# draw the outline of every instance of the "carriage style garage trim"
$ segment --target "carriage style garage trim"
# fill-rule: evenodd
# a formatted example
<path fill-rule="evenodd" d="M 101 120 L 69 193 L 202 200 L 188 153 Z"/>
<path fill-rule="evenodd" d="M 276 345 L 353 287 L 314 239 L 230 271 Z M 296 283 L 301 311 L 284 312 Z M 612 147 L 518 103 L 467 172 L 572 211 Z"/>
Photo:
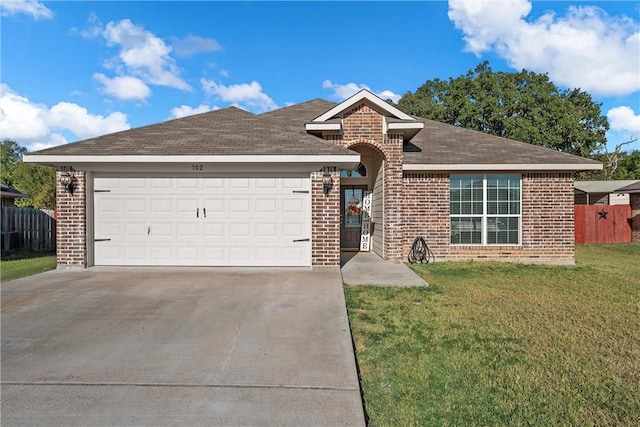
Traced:
<path fill-rule="evenodd" d="M 437 259 L 499 259 L 532 262 L 573 263 L 573 173 L 603 167 L 598 162 L 407 115 L 365 89 L 339 104 L 318 99 L 258 115 L 231 107 L 107 135 L 44 150 L 25 156 L 25 160 L 57 167 L 58 266 L 81 267 L 99 265 L 280 266 L 339 266 L 341 251 L 360 249 L 363 197 L 370 197 L 370 249 L 386 260 L 404 261 L 415 236 L 424 236 Z M 509 228 L 502 231 L 500 213 L 473 211 L 478 219 L 472 221 L 463 214 L 451 215 L 450 175 L 493 176 L 491 182 L 500 182 L 500 174 L 519 177 L 517 214 L 510 214 Z M 453 232 L 467 233 L 475 243 L 473 223 L 492 233 L 490 244 L 462 243 L 466 237 Z M 484 206 L 501 206 L 501 192 L 492 192 Z M 512 236 L 502 244 L 504 232 Z"/>

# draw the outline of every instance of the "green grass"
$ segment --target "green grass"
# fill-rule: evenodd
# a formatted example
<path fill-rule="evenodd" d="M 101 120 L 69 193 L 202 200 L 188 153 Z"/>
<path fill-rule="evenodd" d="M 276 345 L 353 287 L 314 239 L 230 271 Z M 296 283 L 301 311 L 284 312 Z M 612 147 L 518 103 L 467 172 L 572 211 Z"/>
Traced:
<path fill-rule="evenodd" d="M 374 426 L 447 425 L 640 425 L 640 245 L 587 245 L 576 249 L 577 266 L 568 267 L 494 263 L 437 263 L 412 267 L 432 285 L 428 288 L 389 288 L 344 286 L 369 423 Z"/>
<path fill-rule="evenodd" d="M 32 253 L 24 252 L 3 257 L 0 263 L 0 282 L 4 282 L 54 269 L 57 265 L 55 255 L 39 253 Z"/>

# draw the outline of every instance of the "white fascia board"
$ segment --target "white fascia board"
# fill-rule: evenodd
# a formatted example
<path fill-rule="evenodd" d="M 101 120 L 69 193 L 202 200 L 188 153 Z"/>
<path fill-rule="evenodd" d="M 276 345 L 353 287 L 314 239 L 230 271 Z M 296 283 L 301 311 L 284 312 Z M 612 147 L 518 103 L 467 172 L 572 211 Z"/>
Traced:
<path fill-rule="evenodd" d="M 403 171 L 571 171 L 594 170 L 600 170 L 604 168 L 601 164 L 584 163 L 586 164 L 403 164 Z"/>
<path fill-rule="evenodd" d="M 407 120 L 415 120 L 414 118 L 401 111 L 366 89 L 363 89 L 352 96 L 315 119 L 312 122 L 321 122 L 330 119 L 336 115 L 365 99 L 384 111 L 400 119 Z"/>
<path fill-rule="evenodd" d="M 419 122 L 415 121 L 417 122 L 408 123 L 404 122 L 405 123 L 388 123 L 388 129 L 393 130 L 405 130 L 422 129 L 424 128 L 424 124 L 423 122 Z"/>
<path fill-rule="evenodd" d="M 271 173 L 300 172 L 310 172 L 318 170 L 324 167 L 335 167 L 339 169 L 355 169 L 360 161 L 360 155 L 355 153 L 351 155 L 333 155 L 256 156 L 63 156 L 41 155 L 24 155 L 24 162 L 45 164 L 59 168 L 81 171 L 110 172 L 163 173 L 217 173 L 221 174 L 234 173 L 266 172 Z"/>
<path fill-rule="evenodd" d="M 359 154 L 330 155 L 218 155 L 199 156 L 197 155 L 181 156 L 159 155 L 111 155 L 107 156 L 87 155 L 34 155 L 24 155 L 23 162 L 30 163 L 57 164 L 62 165 L 76 163 L 90 164 L 111 163 L 214 163 L 222 164 L 227 163 L 318 163 L 330 164 L 357 161 L 361 160 Z"/>
<path fill-rule="evenodd" d="M 306 123 L 304 128 L 308 131 L 332 131 L 336 130 L 337 131 L 341 130 L 341 124 L 339 123 L 315 123 L 311 122 L 313 123 Z"/>

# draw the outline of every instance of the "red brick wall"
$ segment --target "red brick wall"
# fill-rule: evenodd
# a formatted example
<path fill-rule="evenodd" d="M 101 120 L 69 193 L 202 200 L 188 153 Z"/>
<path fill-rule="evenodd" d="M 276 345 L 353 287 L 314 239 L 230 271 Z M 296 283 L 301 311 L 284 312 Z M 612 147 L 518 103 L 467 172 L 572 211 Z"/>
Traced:
<path fill-rule="evenodd" d="M 517 246 L 450 246 L 449 241 L 449 174 L 408 173 L 403 176 L 406 199 L 406 212 L 404 250 L 405 260 L 415 236 L 423 236 L 437 260 L 476 259 L 500 259 L 530 262 L 541 262 L 571 264 L 574 259 L 573 191 L 573 176 L 567 173 L 528 173 L 522 175 L 522 243 Z"/>
<path fill-rule="evenodd" d="M 60 181 L 60 172 L 57 172 L 56 205 L 57 233 L 57 258 L 58 268 L 73 267 L 87 267 L 87 246 L 86 237 L 87 233 L 86 224 L 86 176 L 84 172 L 72 172 L 76 179 L 73 195 L 69 194 Z"/>
<path fill-rule="evenodd" d="M 311 177 L 312 215 L 312 266 L 339 266 L 340 262 L 340 178 L 339 171 L 332 170 L 333 187 L 327 196 L 323 192 L 323 172 L 314 172 Z"/>
<path fill-rule="evenodd" d="M 325 134 L 324 139 L 347 148 L 355 148 L 359 145 L 374 147 L 382 153 L 384 160 L 384 231 L 385 235 L 383 253 L 385 259 L 394 260 L 401 260 L 403 255 L 404 223 L 402 168 L 402 158 L 403 138 L 401 134 L 383 135 L 384 125 L 383 116 L 366 104 L 362 103 L 345 112 L 343 118 L 342 134 Z"/>

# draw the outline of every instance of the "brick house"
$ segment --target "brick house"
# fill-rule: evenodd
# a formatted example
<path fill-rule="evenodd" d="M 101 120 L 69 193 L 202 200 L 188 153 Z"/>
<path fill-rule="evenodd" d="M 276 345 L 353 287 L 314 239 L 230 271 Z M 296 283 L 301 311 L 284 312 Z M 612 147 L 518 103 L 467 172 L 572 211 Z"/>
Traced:
<path fill-rule="evenodd" d="M 377 254 L 386 260 L 405 261 L 415 236 L 423 236 L 438 260 L 465 259 L 499 259 L 528 262 L 574 263 L 573 176 L 576 171 L 600 169 L 602 164 L 587 159 L 407 115 L 364 89 L 340 104 L 317 99 L 258 115 L 231 107 L 47 149 L 25 156 L 25 160 L 57 167 L 58 263 L 59 267 L 86 267 L 96 265 L 278 266 L 338 266 L 342 250 L 359 250 L 363 241 Z M 369 234 L 363 236 L 363 203 L 370 206 Z"/>

